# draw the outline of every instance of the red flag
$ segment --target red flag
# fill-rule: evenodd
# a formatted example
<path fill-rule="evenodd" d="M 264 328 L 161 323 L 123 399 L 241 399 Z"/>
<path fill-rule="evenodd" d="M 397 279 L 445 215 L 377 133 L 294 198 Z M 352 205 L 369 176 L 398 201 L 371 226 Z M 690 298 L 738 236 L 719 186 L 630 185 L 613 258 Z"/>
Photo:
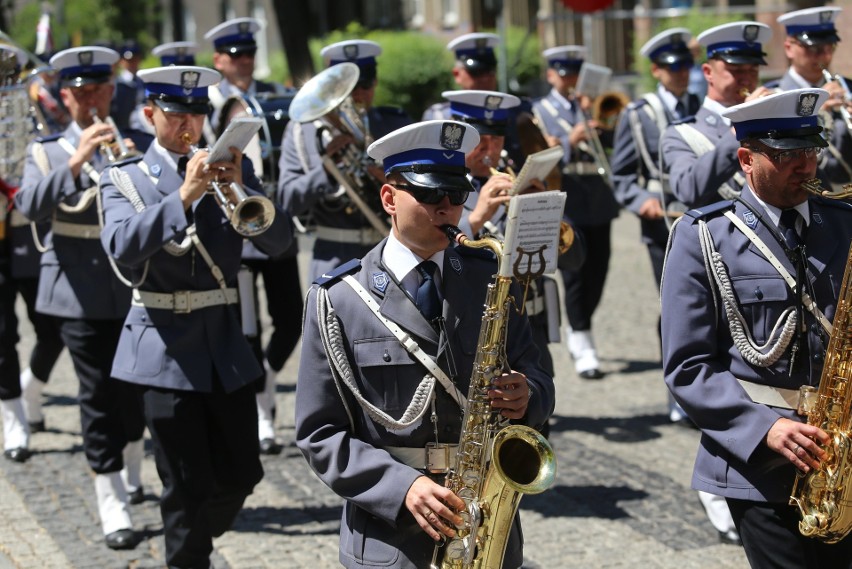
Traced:
<path fill-rule="evenodd" d="M 613 4 L 614 0 L 562 0 L 562 3 L 568 8 L 576 12 L 585 13 L 590 13 L 605 9 L 609 7 Z"/>

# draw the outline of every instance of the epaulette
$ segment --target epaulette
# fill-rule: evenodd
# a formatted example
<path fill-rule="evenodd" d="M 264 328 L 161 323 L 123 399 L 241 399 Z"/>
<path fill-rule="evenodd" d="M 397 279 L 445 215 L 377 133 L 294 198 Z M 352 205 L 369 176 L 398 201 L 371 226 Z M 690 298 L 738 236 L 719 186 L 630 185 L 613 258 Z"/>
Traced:
<path fill-rule="evenodd" d="M 142 160 L 145 157 L 141 154 L 137 154 L 139 155 L 132 156 L 110 163 L 107 167 L 118 167 L 137 162 Z"/>
<path fill-rule="evenodd" d="M 640 98 L 636 100 L 629 103 L 627 107 L 629 110 L 633 110 L 638 109 L 650 103 L 644 98 Z"/>
<path fill-rule="evenodd" d="M 340 277 L 360 267 L 360 259 L 355 258 L 339 266 L 328 272 L 323 274 L 313 282 L 319 286 L 325 286 Z"/>
<path fill-rule="evenodd" d="M 55 133 L 53 134 L 37 137 L 33 140 L 40 143 L 49 142 L 57 140 L 64 135 L 61 133 Z"/>
<path fill-rule="evenodd" d="M 697 208 L 687 211 L 684 215 L 688 216 L 694 219 L 701 219 L 712 216 L 731 208 L 734 204 L 734 200 L 725 200 Z"/>
<path fill-rule="evenodd" d="M 671 126 L 683 124 L 687 124 L 696 122 L 696 116 L 694 115 L 689 115 L 691 116 L 684 117 L 682 118 L 671 122 L 670 125 Z"/>
<path fill-rule="evenodd" d="M 380 106 L 374 107 L 375 111 L 381 114 L 389 115 L 402 116 L 407 116 L 405 110 L 400 107 L 392 106 L 386 105 L 388 106 Z"/>
<path fill-rule="evenodd" d="M 811 198 L 819 202 L 821 206 L 833 207 L 842 209 L 848 211 L 852 210 L 852 204 L 844 200 L 834 199 L 820 196 L 816 196 Z"/>
<path fill-rule="evenodd" d="M 763 86 L 768 89 L 773 90 L 771 89 L 776 89 L 779 87 L 780 83 L 780 79 L 775 79 L 764 84 Z"/>

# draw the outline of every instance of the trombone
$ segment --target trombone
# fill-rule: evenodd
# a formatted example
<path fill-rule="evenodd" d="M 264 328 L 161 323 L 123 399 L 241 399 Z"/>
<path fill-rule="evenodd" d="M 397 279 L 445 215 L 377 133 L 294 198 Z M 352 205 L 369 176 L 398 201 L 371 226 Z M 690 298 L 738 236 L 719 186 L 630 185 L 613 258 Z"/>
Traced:
<path fill-rule="evenodd" d="M 112 143 L 105 141 L 101 143 L 101 148 L 110 163 L 142 155 L 139 151 L 128 147 L 111 116 L 107 116 L 105 120 L 99 118 L 97 108 L 91 107 L 90 113 L 95 124 L 106 124 L 112 130 L 114 139 Z"/>
<path fill-rule="evenodd" d="M 226 191 L 216 180 L 210 180 L 210 189 L 223 213 L 237 233 L 245 237 L 257 236 L 267 230 L 274 220 L 276 211 L 270 199 L 262 196 L 248 196 L 242 187 L 234 181 L 229 184 Z M 184 131 L 179 138 L 190 147 L 190 158 L 201 149 L 192 142 L 192 134 Z"/>

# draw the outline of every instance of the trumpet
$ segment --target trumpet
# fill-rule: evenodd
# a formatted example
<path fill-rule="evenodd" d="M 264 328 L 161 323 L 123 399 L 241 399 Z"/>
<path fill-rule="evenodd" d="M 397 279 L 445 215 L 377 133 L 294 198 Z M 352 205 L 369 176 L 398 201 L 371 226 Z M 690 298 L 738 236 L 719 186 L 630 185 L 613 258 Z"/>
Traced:
<path fill-rule="evenodd" d="M 240 185 L 235 182 L 231 182 L 226 190 L 222 188 L 218 181 L 212 180 L 210 184 L 210 189 L 223 213 L 237 233 L 245 237 L 257 236 L 267 230 L 274 220 L 276 211 L 272 202 L 268 198 L 260 196 L 248 196 Z M 179 138 L 190 147 L 190 157 L 195 154 L 201 149 L 192 142 L 192 134 L 184 131 Z"/>
<path fill-rule="evenodd" d="M 751 94 L 751 90 L 746 87 L 743 87 L 738 91 L 738 95 L 744 99 L 745 99 Z"/>
<path fill-rule="evenodd" d="M 97 107 L 91 107 L 90 113 L 95 124 L 105 124 L 110 127 L 113 133 L 114 139 L 112 143 L 105 141 L 101 143 L 101 148 L 110 163 L 142 155 L 139 151 L 129 148 L 125 142 L 112 117 L 108 116 L 103 121 L 98 115 Z"/>
<path fill-rule="evenodd" d="M 831 82 L 837 82 L 844 92 L 843 99 L 843 103 L 840 107 L 840 112 L 848 130 L 852 132 L 852 114 L 847 106 L 852 100 L 852 91 L 848 85 L 844 77 L 838 74 L 832 75 L 827 69 L 823 68 L 822 73 L 826 83 Z"/>

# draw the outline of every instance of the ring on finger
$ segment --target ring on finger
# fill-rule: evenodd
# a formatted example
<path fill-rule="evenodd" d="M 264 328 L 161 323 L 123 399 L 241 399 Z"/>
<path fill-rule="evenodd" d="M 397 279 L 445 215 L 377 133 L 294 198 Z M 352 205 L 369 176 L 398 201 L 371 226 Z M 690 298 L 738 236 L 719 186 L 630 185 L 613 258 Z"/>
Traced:
<path fill-rule="evenodd" d="M 801 448 L 800 445 L 797 444 L 795 448 L 793 450 L 794 454 L 798 456 L 798 452 L 800 449 Z"/>

